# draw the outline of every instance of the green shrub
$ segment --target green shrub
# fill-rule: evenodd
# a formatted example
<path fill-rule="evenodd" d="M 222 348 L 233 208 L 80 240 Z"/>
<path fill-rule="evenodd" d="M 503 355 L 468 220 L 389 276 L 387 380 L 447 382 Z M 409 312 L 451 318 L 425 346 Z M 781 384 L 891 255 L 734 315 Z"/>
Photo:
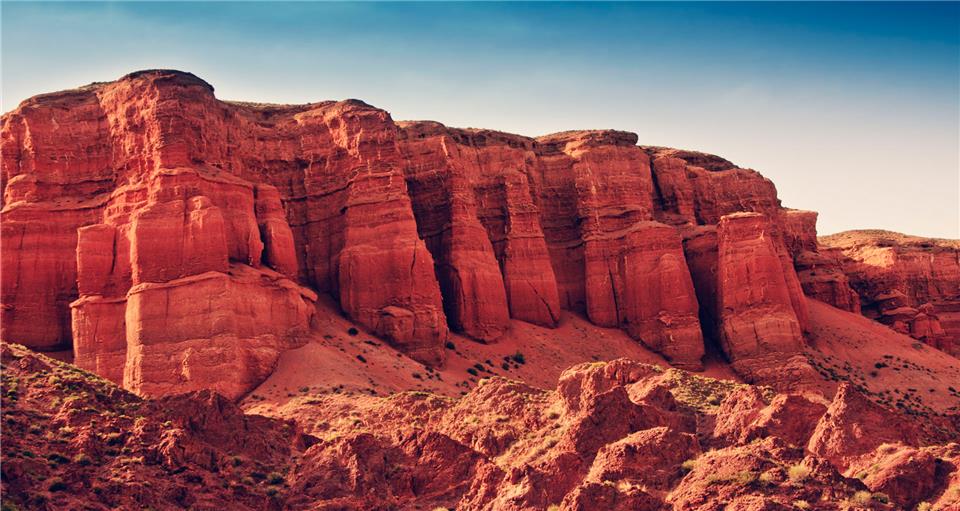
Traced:
<path fill-rule="evenodd" d="M 808 478 L 811 472 L 811 468 L 805 465 L 800 464 L 796 464 L 789 467 L 788 472 L 788 476 L 791 481 L 795 483 L 799 483 L 802 482 Z"/>
<path fill-rule="evenodd" d="M 54 478 L 49 481 L 48 490 L 52 492 L 57 492 L 66 490 L 68 487 L 66 483 L 62 479 L 58 478 Z"/>
<path fill-rule="evenodd" d="M 871 503 L 872 497 L 871 493 L 867 491 L 858 491 L 849 498 L 848 500 L 851 505 L 860 506 L 865 506 Z"/>
<path fill-rule="evenodd" d="M 62 464 L 66 463 L 70 461 L 70 459 L 66 457 L 59 453 L 52 453 L 47 456 L 48 460 L 56 464 Z"/>

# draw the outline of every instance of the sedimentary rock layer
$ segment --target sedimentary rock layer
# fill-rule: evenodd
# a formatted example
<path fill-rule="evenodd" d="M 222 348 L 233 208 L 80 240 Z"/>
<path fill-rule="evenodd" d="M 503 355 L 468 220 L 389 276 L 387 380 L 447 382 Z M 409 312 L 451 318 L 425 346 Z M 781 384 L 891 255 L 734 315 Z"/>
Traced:
<path fill-rule="evenodd" d="M 955 356 L 960 356 L 960 241 L 922 238 L 885 231 L 849 231 L 819 238 L 820 244 L 828 250 L 835 262 L 849 278 L 852 287 L 858 295 L 863 314 L 886 324 L 898 331 L 912 336 Z"/>
<path fill-rule="evenodd" d="M 330 294 L 349 318 L 423 363 L 442 364 L 448 328 L 484 342 L 496 342 L 515 319 L 555 327 L 563 309 L 584 314 L 596 325 L 621 328 L 677 365 L 699 369 L 706 342 L 717 341 L 731 361 L 800 350 L 806 318 L 803 290 L 836 306 L 857 311 L 846 275 L 856 270 L 816 244 L 815 213 L 782 209 L 772 181 L 719 157 L 690 151 L 638 146 L 635 134 L 611 130 L 566 132 L 534 138 L 486 130 L 449 128 L 434 122 L 395 122 L 387 112 L 355 100 L 297 105 L 266 105 L 218 101 L 210 85 L 190 73 L 155 70 L 130 74 L 116 81 L 30 98 L 2 119 L 2 337 L 40 350 L 74 349 L 78 363 L 144 393 L 197 388 L 211 382 L 212 360 L 229 359 L 238 366 L 221 390 L 237 396 L 263 376 L 279 351 L 297 345 L 308 326 L 315 293 Z M 950 292 L 910 284 L 898 287 L 917 312 L 909 328 L 938 340 L 940 328 L 952 333 Z M 179 329 L 168 315 L 204 310 L 203 304 L 218 304 L 218 312 Z M 153 391 L 142 374 L 167 372 Z M 294 314 L 261 307 L 275 299 Z M 243 315 L 253 314 L 263 323 L 251 329 Z M 769 308 L 775 316 L 745 319 Z"/>

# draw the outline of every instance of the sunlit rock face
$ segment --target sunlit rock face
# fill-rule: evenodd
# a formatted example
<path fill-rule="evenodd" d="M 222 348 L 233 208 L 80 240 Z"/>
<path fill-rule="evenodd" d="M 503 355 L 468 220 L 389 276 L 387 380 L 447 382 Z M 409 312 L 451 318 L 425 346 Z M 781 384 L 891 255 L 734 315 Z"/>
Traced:
<path fill-rule="evenodd" d="M 956 351 L 957 247 L 903 247 L 861 257 L 864 250 L 835 241 L 821 247 L 816 238 L 816 213 L 782 209 L 772 181 L 712 154 L 637 145 L 637 135 L 613 130 L 574 131 L 533 138 L 485 130 L 449 128 L 434 122 L 395 122 L 387 112 L 355 100 L 297 105 L 265 105 L 219 101 L 210 85 L 188 72 L 156 70 L 133 73 L 115 81 L 31 98 L 2 118 L 2 337 L 39 350 L 74 350 L 77 363 L 145 395 L 212 387 L 239 397 L 269 375 L 280 353 L 306 343 L 318 293 L 331 296 L 345 316 L 416 360 L 442 366 L 449 331 L 494 344 L 517 320 L 555 328 L 564 309 L 585 316 L 597 326 L 619 328 L 676 366 L 698 370 L 710 342 L 744 375 L 769 370 L 768 354 L 797 354 L 804 348 L 807 314 L 804 293 L 850 312 L 859 310 L 946 351 Z M 894 261 L 875 271 L 877 258 Z M 224 363 L 233 370 L 214 375 Z"/>

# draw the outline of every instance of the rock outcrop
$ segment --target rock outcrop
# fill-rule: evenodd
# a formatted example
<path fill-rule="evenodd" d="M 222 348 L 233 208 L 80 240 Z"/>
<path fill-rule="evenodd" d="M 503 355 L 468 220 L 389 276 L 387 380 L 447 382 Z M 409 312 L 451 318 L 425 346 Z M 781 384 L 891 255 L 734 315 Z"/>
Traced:
<path fill-rule="evenodd" d="M 412 391 L 384 397 L 338 391 L 305 396 L 293 420 L 244 413 L 227 399 L 208 390 L 147 400 L 89 373 L 15 345 L 2 343 L 4 422 L 3 498 L 5 505 L 28 509 L 228 508 L 233 509 L 360 509 L 665 510 L 766 509 L 881 510 L 912 509 L 922 502 L 934 503 L 934 509 L 953 509 L 960 502 L 956 487 L 960 457 L 956 429 L 942 431 L 940 440 L 905 433 L 906 414 L 881 408 L 843 386 L 828 410 L 806 398 L 626 360 L 577 365 L 564 372 L 557 390 L 545 390 L 494 376 L 456 399 Z"/>
<path fill-rule="evenodd" d="M 707 346 L 716 345 L 747 379 L 776 372 L 777 360 L 800 354 L 806 322 L 804 293 L 853 312 L 858 308 L 949 352 L 957 329 L 956 291 L 938 282 L 955 282 L 956 250 L 937 249 L 937 261 L 925 266 L 915 257 L 891 284 L 863 284 L 849 249 L 818 246 L 815 213 L 782 208 L 772 181 L 712 154 L 638 145 L 635 134 L 610 130 L 565 132 L 534 138 L 486 130 L 449 128 L 433 121 L 395 122 L 387 112 L 355 100 L 294 105 L 268 105 L 217 101 L 209 84 L 187 72 L 153 70 L 133 73 L 118 80 L 30 98 L 2 119 L 2 336 L 40 350 L 73 350 L 78 363 L 141 393 L 159 393 L 213 387 L 232 397 L 240 396 L 268 374 L 279 353 L 305 342 L 317 293 L 330 295 L 348 318 L 422 363 L 442 365 L 449 329 L 483 342 L 496 342 L 516 319 L 555 328 L 563 310 L 585 315 L 595 325 L 620 328 L 679 368 L 700 369 Z M 210 373 L 222 361 L 230 361 L 229 377 Z M 871 298 L 857 300 L 851 287 Z"/>
<path fill-rule="evenodd" d="M 732 361 L 755 354 L 774 352 L 796 352 L 803 346 L 802 319 L 806 315 L 801 295 L 797 293 L 798 283 L 790 268 L 784 269 L 768 220 L 761 213 L 738 213 L 723 216 L 718 227 L 718 278 L 717 299 L 719 312 L 720 340 L 725 352 Z"/>
<path fill-rule="evenodd" d="M 858 295 L 864 315 L 888 325 L 895 330 L 923 341 L 932 346 L 955 356 L 960 356 L 960 241 L 914 237 L 886 231 L 850 231 L 819 238 L 820 244 L 830 250 Z"/>

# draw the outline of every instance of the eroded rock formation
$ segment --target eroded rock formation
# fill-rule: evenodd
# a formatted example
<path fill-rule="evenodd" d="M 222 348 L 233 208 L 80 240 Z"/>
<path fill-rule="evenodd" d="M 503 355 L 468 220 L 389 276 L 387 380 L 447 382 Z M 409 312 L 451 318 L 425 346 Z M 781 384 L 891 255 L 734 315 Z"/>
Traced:
<path fill-rule="evenodd" d="M 932 509 L 955 509 L 958 503 L 959 434 L 946 417 L 933 414 L 914 428 L 903 412 L 873 403 L 849 386 L 841 387 L 829 408 L 795 394 L 776 394 L 766 388 L 713 379 L 627 360 L 580 364 L 564 372 L 555 391 L 497 377 L 491 378 L 456 400 L 423 392 L 402 392 L 383 397 L 362 393 L 330 392 L 301 397 L 296 419 L 245 414 L 230 401 L 208 390 L 154 399 L 143 399 L 93 375 L 18 346 L 0 343 L 5 405 L 2 493 L 5 504 L 25 509 L 318 509 L 607 510 L 742 510 L 797 509 L 889 511 L 914 508 L 922 502 Z M 68 388 L 70 399 L 59 399 Z"/>
<path fill-rule="evenodd" d="M 756 172 L 704 153 L 638 145 L 636 134 L 616 131 L 574 131 L 532 138 L 486 130 L 449 128 L 434 122 L 395 122 L 388 113 L 355 100 L 297 105 L 265 105 L 217 101 L 209 84 L 187 72 L 156 70 L 133 73 L 113 82 L 33 97 L 2 117 L 2 337 L 41 350 L 73 349 L 78 363 L 143 394 L 213 387 L 236 398 L 267 375 L 280 352 L 305 342 L 317 293 L 329 294 L 352 320 L 424 364 L 443 364 L 448 328 L 483 342 L 496 342 L 516 319 L 554 328 L 563 309 L 584 315 L 595 325 L 620 328 L 676 366 L 699 369 L 708 344 L 715 343 L 744 376 L 776 368 L 770 358 L 796 355 L 805 347 L 805 293 L 852 312 L 864 301 L 864 311 L 950 352 L 956 332 L 956 249 L 938 248 L 932 263 L 899 250 L 894 277 L 876 279 L 856 264 L 856 247 L 822 247 L 816 242 L 816 213 L 782 209 L 773 183 Z M 211 373 L 225 362 L 232 368 L 225 376 Z"/>
<path fill-rule="evenodd" d="M 914 337 L 955 356 L 960 356 L 960 241 L 922 238 L 884 231 L 850 231 L 818 239 L 821 245 L 828 247 L 837 263 L 849 277 L 851 286 L 859 296 L 863 314 L 888 325 L 900 332 Z"/>

